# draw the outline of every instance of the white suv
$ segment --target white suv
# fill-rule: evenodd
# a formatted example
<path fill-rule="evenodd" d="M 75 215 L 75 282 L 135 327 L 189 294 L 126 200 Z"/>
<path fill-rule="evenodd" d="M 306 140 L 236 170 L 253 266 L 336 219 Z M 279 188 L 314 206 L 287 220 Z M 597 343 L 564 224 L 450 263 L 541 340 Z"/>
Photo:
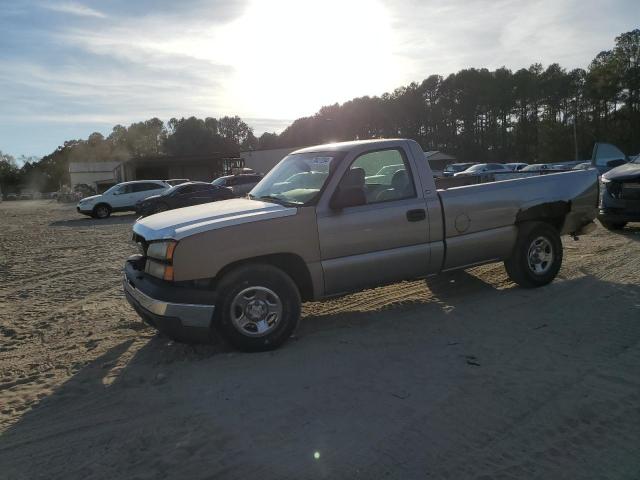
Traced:
<path fill-rule="evenodd" d="M 164 181 L 160 180 L 143 180 L 139 181 L 124 182 L 116 185 L 110 188 L 102 194 L 83 198 L 77 205 L 77 212 L 100 219 L 108 218 L 112 212 L 129 211 L 135 211 L 135 206 L 137 202 L 150 196 L 159 194 L 172 187 Z"/>

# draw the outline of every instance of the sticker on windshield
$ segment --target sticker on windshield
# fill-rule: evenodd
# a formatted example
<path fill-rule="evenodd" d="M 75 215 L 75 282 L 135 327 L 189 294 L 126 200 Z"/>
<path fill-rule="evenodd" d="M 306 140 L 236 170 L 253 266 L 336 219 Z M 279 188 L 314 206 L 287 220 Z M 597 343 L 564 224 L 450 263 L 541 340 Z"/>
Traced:
<path fill-rule="evenodd" d="M 334 158 L 330 156 L 320 156 L 316 157 L 312 157 L 309 161 L 309 167 L 311 171 L 327 173 L 329 171 L 331 160 Z"/>
<path fill-rule="evenodd" d="M 327 156 L 325 157 L 313 157 L 312 160 L 312 165 L 317 166 L 325 166 L 329 165 L 333 157 Z"/>

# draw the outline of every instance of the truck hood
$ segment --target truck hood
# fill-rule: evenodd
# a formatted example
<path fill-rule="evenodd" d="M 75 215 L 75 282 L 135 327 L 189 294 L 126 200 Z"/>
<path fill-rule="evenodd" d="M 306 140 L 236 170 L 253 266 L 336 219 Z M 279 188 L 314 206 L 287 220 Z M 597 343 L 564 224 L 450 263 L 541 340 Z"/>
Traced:
<path fill-rule="evenodd" d="M 607 180 L 618 181 L 631 180 L 635 179 L 640 178 L 640 164 L 634 163 L 628 163 L 617 167 L 610 170 L 606 173 L 601 176 Z"/>
<path fill-rule="evenodd" d="M 297 208 L 287 207 L 274 203 L 252 200 L 243 198 L 220 201 L 162 212 L 139 220 L 133 225 L 133 231 L 147 240 L 172 239 L 179 240 L 185 237 L 211 230 L 252 222 L 265 220 L 293 215 L 297 214 Z"/>

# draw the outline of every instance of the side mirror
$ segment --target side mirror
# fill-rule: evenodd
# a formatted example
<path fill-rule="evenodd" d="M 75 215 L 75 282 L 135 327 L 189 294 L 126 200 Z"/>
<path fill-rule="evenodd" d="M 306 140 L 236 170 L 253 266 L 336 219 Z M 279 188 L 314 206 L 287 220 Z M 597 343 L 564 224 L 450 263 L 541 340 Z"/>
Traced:
<path fill-rule="evenodd" d="M 366 197 L 362 188 L 352 187 L 338 187 L 330 201 L 330 208 L 334 210 L 340 210 L 349 207 L 364 205 L 366 204 Z"/>

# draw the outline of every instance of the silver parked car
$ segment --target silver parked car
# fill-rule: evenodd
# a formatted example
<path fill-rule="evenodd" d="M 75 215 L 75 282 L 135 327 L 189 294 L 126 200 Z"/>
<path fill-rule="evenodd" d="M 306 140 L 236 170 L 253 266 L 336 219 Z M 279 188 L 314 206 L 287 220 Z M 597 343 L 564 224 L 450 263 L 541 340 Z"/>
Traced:
<path fill-rule="evenodd" d="M 474 165 L 463 171 L 458 173 L 454 174 L 455 177 L 462 176 L 472 176 L 489 174 L 496 173 L 505 173 L 509 171 L 504 164 L 492 163 L 483 163 Z"/>
<path fill-rule="evenodd" d="M 505 165 L 509 170 L 514 171 L 519 171 L 528 166 L 528 164 L 523 162 L 513 162 L 511 163 L 506 163 Z"/>
<path fill-rule="evenodd" d="M 443 172 L 443 176 L 446 177 L 454 176 L 457 173 L 464 171 L 470 167 L 478 164 L 475 162 L 469 162 L 467 163 L 456 163 L 450 164 L 446 166 Z"/>
<path fill-rule="evenodd" d="M 553 166 L 549 164 L 542 164 L 538 163 L 540 164 L 531 164 L 523 168 L 521 171 L 526 172 L 538 172 L 550 170 L 553 170 Z"/>

